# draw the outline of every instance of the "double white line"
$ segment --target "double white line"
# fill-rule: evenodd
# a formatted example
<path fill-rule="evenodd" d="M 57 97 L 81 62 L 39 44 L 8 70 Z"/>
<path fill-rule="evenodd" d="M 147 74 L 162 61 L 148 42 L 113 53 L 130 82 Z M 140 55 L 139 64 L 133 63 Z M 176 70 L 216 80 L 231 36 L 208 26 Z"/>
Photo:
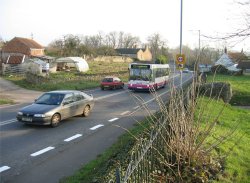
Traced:
<path fill-rule="evenodd" d="M 0 121 L 0 126 L 1 126 L 12 123 L 17 122 L 17 119 L 10 119 L 12 120 L 8 120 L 1 122 Z"/>

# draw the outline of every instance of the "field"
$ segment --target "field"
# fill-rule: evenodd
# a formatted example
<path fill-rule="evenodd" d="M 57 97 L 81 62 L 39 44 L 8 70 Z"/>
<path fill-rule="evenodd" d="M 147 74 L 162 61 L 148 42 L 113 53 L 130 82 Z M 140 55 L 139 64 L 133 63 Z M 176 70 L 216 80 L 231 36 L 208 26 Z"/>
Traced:
<path fill-rule="evenodd" d="M 78 73 L 77 71 L 67 72 L 64 71 L 55 73 L 51 73 L 46 81 L 37 83 L 28 83 L 25 79 L 24 77 L 18 77 L 14 76 L 5 78 L 24 88 L 32 90 L 42 91 L 46 91 L 64 89 L 82 90 L 92 88 L 99 87 L 101 79 L 106 76 L 113 75 L 120 77 L 123 81 L 127 81 L 128 79 L 128 63 L 117 63 L 97 62 L 89 62 L 89 66 L 90 70 L 88 72 L 84 73 Z"/>

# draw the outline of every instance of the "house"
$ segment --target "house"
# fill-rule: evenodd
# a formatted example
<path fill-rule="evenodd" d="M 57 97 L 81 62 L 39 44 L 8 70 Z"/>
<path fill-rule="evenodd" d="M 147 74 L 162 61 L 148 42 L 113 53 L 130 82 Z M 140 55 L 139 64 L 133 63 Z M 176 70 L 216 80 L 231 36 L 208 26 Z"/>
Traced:
<path fill-rule="evenodd" d="M 242 60 L 246 60 L 247 58 L 247 57 L 244 53 L 242 49 L 241 52 L 229 52 L 228 55 L 231 60 L 233 60 L 233 62 L 237 63 L 241 61 Z"/>
<path fill-rule="evenodd" d="M 217 60 L 212 68 L 211 67 L 212 72 L 221 73 L 229 73 L 233 74 L 234 72 L 234 74 L 241 73 L 241 69 L 239 69 L 237 68 L 237 64 L 230 58 L 227 52 L 227 50 L 225 47 L 225 51 L 221 57 Z"/>
<path fill-rule="evenodd" d="M 144 49 L 142 48 L 122 48 L 116 49 L 116 51 L 120 56 L 129 57 L 135 60 L 144 61 L 151 61 L 152 59 L 152 54 L 147 45 Z"/>
<path fill-rule="evenodd" d="M 243 74 L 250 73 L 250 59 L 245 59 L 247 60 L 243 60 L 239 62 L 237 68 L 242 69 L 242 72 Z"/>
<path fill-rule="evenodd" d="M 3 63 L 8 64 L 20 64 L 24 62 L 26 60 L 33 57 L 42 56 L 44 55 L 44 47 L 32 39 L 17 37 L 15 37 L 3 46 L 2 50 L 1 59 Z"/>

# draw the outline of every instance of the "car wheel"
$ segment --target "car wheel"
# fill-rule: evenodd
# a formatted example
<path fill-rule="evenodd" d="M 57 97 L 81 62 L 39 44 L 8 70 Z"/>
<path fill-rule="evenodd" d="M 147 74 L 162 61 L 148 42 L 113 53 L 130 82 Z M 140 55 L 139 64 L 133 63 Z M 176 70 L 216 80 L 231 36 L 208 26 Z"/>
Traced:
<path fill-rule="evenodd" d="M 59 122 L 60 124 L 61 118 L 60 114 L 54 114 L 51 119 L 51 126 L 54 127 L 58 126 Z"/>
<path fill-rule="evenodd" d="M 122 90 L 124 88 L 124 84 L 122 84 L 121 87 Z"/>
<path fill-rule="evenodd" d="M 86 108 L 83 109 L 83 114 L 81 114 L 85 117 L 89 116 L 90 112 L 90 106 L 88 105 L 84 107 Z"/>

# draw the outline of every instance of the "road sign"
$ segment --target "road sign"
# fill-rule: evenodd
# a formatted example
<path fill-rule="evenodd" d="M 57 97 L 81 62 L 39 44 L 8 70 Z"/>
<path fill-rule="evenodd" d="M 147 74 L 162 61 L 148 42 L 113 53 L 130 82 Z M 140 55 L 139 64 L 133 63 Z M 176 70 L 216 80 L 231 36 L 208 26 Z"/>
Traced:
<path fill-rule="evenodd" d="M 185 55 L 183 54 L 177 54 L 176 57 L 176 63 L 179 64 L 185 64 L 186 60 Z"/>
<path fill-rule="evenodd" d="M 184 68 L 184 64 L 177 64 L 178 69 L 181 70 Z"/>

